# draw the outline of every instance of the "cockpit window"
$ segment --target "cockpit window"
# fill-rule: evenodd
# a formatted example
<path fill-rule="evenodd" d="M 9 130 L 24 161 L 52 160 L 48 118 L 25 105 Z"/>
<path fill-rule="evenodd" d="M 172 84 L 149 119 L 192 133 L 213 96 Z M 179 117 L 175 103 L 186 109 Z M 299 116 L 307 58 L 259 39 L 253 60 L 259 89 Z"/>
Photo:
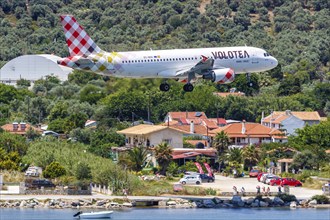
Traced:
<path fill-rule="evenodd" d="M 267 57 L 271 55 L 268 53 L 264 53 L 264 57 Z"/>

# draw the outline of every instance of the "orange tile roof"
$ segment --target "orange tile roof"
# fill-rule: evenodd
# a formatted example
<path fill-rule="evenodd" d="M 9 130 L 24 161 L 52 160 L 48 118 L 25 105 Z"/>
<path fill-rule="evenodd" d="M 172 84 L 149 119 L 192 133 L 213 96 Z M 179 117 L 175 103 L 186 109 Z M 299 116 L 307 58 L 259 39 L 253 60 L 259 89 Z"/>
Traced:
<path fill-rule="evenodd" d="M 317 111 L 311 112 L 303 112 L 291 111 L 287 112 L 283 111 L 274 111 L 272 114 L 264 118 L 263 122 L 271 122 L 275 124 L 279 124 L 282 121 L 286 119 L 292 115 L 300 119 L 305 121 L 312 120 L 320 121 L 322 119 Z M 270 120 L 273 119 L 272 121 Z"/>
<path fill-rule="evenodd" d="M 39 133 L 42 133 L 42 130 L 39 128 L 34 127 L 27 123 L 24 125 L 26 126 L 25 130 L 22 130 L 21 128 L 21 124 L 17 123 L 18 129 L 16 130 L 13 129 L 13 124 L 6 124 L 0 127 L 3 129 L 8 132 L 15 134 L 23 135 L 26 134 L 26 133 L 30 128 Z"/>
<path fill-rule="evenodd" d="M 246 133 L 242 134 L 242 129 L 243 123 L 233 123 L 217 129 L 210 131 L 213 137 L 214 136 L 218 133 L 222 131 L 226 132 L 229 137 L 245 137 L 249 136 L 258 137 L 270 137 L 274 135 L 279 135 L 283 133 L 277 129 L 273 129 L 258 123 L 245 123 L 245 132 Z"/>
<path fill-rule="evenodd" d="M 211 156 L 216 156 L 217 152 L 214 148 L 199 149 L 185 148 L 173 148 L 172 153 L 173 157 L 175 155 L 180 155 L 186 153 L 197 153 L 206 155 Z"/>
<path fill-rule="evenodd" d="M 235 96 L 245 96 L 245 93 L 241 92 L 214 92 L 213 94 L 218 96 L 221 97 L 226 97 L 230 95 Z"/>
<path fill-rule="evenodd" d="M 185 140 L 186 142 L 195 146 L 195 145 L 199 143 L 203 143 L 205 147 L 206 145 L 207 147 L 207 141 L 205 140 Z"/>
<path fill-rule="evenodd" d="M 173 120 L 177 120 L 183 118 L 187 118 L 191 119 L 198 118 L 207 118 L 207 117 L 204 112 L 170 112 L 168 113 Z M 199 117 L 195 115 L 199 113 L 200 113 L 201 115 Z"/>
<path fill-rule="evenodd" d="M 145 124 L 141 124 L 136 126 L 130 127 L 116 132 L 120 134 L 131 135 L 144 135 L 149 134 L 155 132 L 156 132 L 167 129 L 168 128 L 172 128 L 170 127 L 172 126 L 168 127 L 164 125 L 153 125 Z M 186 133 L 182 131 L 180 131 L 183 133 Z"/>
<path fill-rule="evenodd" d="M 292 163 L 293 161 L 293 159 L 288 158 L 284 158 L 277 161 L 279 162 L 283 162 Z"/>

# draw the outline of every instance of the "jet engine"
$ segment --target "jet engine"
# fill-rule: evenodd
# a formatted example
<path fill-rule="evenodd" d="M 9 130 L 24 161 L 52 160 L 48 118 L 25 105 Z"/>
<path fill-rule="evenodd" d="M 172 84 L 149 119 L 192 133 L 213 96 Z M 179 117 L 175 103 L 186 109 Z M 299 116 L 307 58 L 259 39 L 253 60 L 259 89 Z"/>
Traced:
<path fill-rule="evenodd" d="M 220 84 L 227 84 L 233 82 L 235 77 L 235 74 L 233 70 L 229 68 L 225 68 L 223 69 L 215 69 L 205 74 L 204 74 L 202 78 L 205 79 L 211 80 L 213 82 Z"/>

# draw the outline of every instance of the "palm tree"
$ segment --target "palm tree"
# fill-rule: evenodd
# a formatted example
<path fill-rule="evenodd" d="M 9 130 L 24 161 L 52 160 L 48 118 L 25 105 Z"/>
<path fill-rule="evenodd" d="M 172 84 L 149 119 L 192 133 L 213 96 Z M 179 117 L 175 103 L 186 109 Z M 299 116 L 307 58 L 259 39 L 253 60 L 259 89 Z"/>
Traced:
<path fill-rule="evenodd" d="M 213 143 L 213 147 L 217 149 L 219 155 L 228 150 L 228 148 L 230 141 L 228 135 L 224 131 L 220 131 L 222 132 L 217 133 L 214 139 Z"/>
<path fill-rule="evenodd" d="M 132 169 L 135 171 L 141 171 L 144 163 L 145 163 L 147 159 L 148 149 L 142 146 L 135 146 L 133 149 L 128 152 L 128 153 L 130 160 L 133 164 L 133 165 Z"/>
<path fill-rule="evenodd" d="M 259 150 L 253 145 L 249 145 L 251 146 L 246 146 L 243 150 L 243 152 L 244 166 L 249 168 L 250 171 L 254 165 L 255 166 L 258 163 L 260 159 L 260 155 Z"/>
<path fill-rule="evenodd" d="M 236 163 L 241 164 L 243 160 L 243 154 L 241 149 L 239 148 L 236 147 L 229 149 L 228 154 L 228 161 L 231 162 L 238 162 Z"/>
<path fill-rule="evenodd" d="M 172 160 L 172 147 L 167 144 L 169 143 L 164 142 L 155 147 L 154 151 L 156 160 L 161 168 L 160 174 L 162 175 L 166 175 L 166 170 L 168 166 Z"/>
<path fill-rule="evenodd" d="M 213 147 L 217 149 L 218 154 L 219 168 L 219 172 L 221 168 L 223 165 L 224 167 L 225 162 L 227 159 L 226 150 L 227 152 L 230 141 L 228 135 L 224 131 L 220 131 L 222 132 L 217 133 L 213 141 Z"/>

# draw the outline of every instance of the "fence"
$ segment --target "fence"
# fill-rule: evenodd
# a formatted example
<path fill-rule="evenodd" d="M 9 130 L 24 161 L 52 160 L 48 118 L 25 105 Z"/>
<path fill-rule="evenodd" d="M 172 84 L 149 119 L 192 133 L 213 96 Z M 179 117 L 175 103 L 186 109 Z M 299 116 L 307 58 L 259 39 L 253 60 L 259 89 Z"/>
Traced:
<path fill-rule="evenodd" d="M 111 195 L 113 194 L 111 189 L 107 186 L 98 184 L 91 184 L 91 191 L 94 192 L 101 193 L 107 195 Z"/>

